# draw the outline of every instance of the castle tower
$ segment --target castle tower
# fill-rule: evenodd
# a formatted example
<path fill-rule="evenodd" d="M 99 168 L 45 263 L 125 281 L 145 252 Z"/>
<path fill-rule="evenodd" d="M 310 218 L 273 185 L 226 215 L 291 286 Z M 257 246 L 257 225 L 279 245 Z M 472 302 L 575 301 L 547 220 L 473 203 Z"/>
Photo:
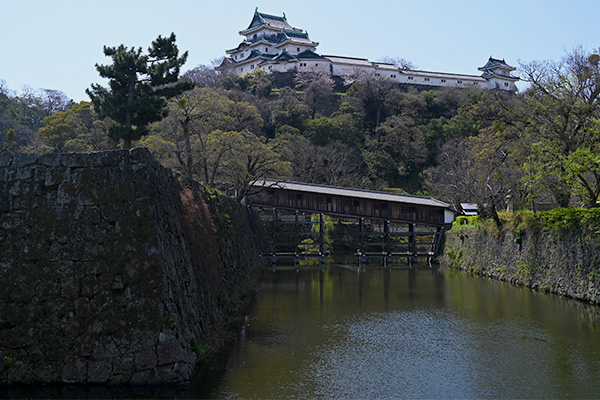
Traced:
<path fill-rule="evenodd" d="M 487 63 L 483 67 L 479 67 L 478 70 L 483 71 L 482 78 L 486 79 L 489 83 L 489 87 L 512 91 L 516 91 L 517 89 L 515 82 L 520 79 L 511 75 L 511 72 L 516 70 L 516 68 L 509 65 L 503 59 L 501 60 L 490 57 Z"/>
<path fill-rule="evenodd" d="M 290 26 L 284 13 L 281 17 L 258 12 L 257 8 L 248 27 L 238 33 L 246 38 L 236 48 L 226 51 L 229 57 L 227 61 L 222 66 L 229 68 L 237 75 L 252 71 L 258 68 L 262 68 L 270 72 L 297 69 L 305 64 L 300 62 L 305 58 L 322 58 L 315 53 L 318 43 L 310 40 L 308 33 L 303 30 Z"/>

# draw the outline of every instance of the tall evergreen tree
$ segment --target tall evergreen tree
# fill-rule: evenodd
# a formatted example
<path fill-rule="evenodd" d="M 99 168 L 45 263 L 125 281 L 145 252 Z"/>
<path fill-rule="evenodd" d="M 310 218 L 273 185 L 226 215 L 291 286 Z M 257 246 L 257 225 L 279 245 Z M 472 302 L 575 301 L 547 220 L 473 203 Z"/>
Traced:
<path fill-rule="evenodd" d="M 178 58 L 179 51 L 175 43 L 175 36 L 173 32 L 169 38 L 163 38 L 160 34 L 148 49 L 148 55 L 142 54 L 142 48 L 133 48 L 129 49 L 122 45 L 118 47 L 104 47 L 104 54 L 114 60 L 111 65 L 95 65 L 101 77 L 109 78 L 109 89 L 97 84 L 92 84 L 91 89 L 85 90 L 91 99 L 95 109 L 101 118 L 109 117 L 117 123 L 109 128 L 108 135 L 116 141 L 123 139 L 123 148 L 130 148 L 132 140 L 136 140 L 148 134 L 147 126 L 153 122 L 159 121 L 168 115 L 167 99 L 177 95 L 192 88 L 194 84 L 190 81 L 178 82 L 180 69 L 187 59 L 187 52 Z"/>

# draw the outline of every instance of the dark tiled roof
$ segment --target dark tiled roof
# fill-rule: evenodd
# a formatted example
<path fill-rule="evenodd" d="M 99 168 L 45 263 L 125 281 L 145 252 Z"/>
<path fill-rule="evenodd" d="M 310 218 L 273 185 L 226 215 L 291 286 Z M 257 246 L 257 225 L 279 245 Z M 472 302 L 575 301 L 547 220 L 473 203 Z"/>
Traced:
<path fill-rule="evenodd" d="M 241 43 L 236 47 L 236 48 L 228 50 L 226 50 L 226 53 L 229 53 L 234 52 L 239 50 L 243 47 L 248 47 L 248 43 L 245 41 Z"/>
<path fill-rule="evenodd" d="M 445 208 L 449 208 L 450 205 L 434 198 L 422 196 L 398 194 L 393 193 L 359 189 L 339 187 L 288 181 L 272 180 L 266 180 L 263 182 L 258 182 L 254 184 L 255 186 L 272 187 L 277 187 L 286 190 L 305 192 L 318 193 L 329 195 L 357 198 L 363 198 L 373 200 L 411 204 Z"/>
<path fill-rule="evenodd" d="M 241 61 L 246 61 L 251 59 L 261 57 L 259 58 L 269 59 L 273 58 L 273 55 L 267 54 L 255 49 L 253 49 L 248 57 Z"/>
<path fill-rule="evenodd" d="M 264 34 L 258 36 L 257 34 L 256 38 L 253 37 L 245 41 L 247 43 L 254 43 L 263 40 L 265 40 L 271 43 L 276 44 L 285 42 L 285 41 L 293 38 L 296 39 L 302 39 L 310 41 L 307 33 L 301 32 L 282 30 L 283 31 L 274 35 Z"/>
<path fill-rule="evenodd" d="M 487 70 L 480 76 L 485 79 L 489 79 L 495 77 L 497 77 L 514 81 L 520 80 L 520 78 L 510 75 L 506 75 L 498 74 Z"/>
<path fill-rule="evenodd" d="M 283 61 L 296 60 L 298 59 L 294 56 L 290 54 L 285 50 L 283 50 L 280 54 L 273 58 L 273 61 Z"/>
<path fill-rule="evenodd" d="M 263 25 L 267 25 L 270 27 L 278 29 L 284 29 L 292 31 L 302 31 L 291 26 L 287 21 L 286 17 L 284 12 L 283 17 L 258 12 L 258 9 L 256 9 L 252 20 L 250 24 L 246 30 L 259 26 Z"/>
<path fill-rule="evenodd" d="M 507 64 L 504 60 L 496 59 L 490 57 L 486 64 L 482 67 L 477 68 L 483 71 L 489 69 L 495 68 L 498 67 L 513 70 L 517 69 Z"/>
<path fill-rule="evenodd" d="M 321 59 L 326 60 L 326 58 L 309 49 L 306 50 L 300 53 L 296 56 L 299 59 Z"/>

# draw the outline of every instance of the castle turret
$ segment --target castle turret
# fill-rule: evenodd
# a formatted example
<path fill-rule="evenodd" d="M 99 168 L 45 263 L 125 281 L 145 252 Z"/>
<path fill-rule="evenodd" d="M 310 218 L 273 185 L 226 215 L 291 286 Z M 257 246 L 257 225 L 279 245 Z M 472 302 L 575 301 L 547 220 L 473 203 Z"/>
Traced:
<path fill-rule="evenodd" d="M 483 71 L 482 78 L 486 79 L 489 83 L 489 88 L 497 88 L 505 90 L 516 91 L 517 89 L 515 82 L 519 80 L 519 78 L 511 75 L 511 72 L 516 70 L 516 68 L 509 65 L 503 60 L 493 58 L 490 56 L 489 60 L 483 67 L 479 67 L 478 70 Z"/>

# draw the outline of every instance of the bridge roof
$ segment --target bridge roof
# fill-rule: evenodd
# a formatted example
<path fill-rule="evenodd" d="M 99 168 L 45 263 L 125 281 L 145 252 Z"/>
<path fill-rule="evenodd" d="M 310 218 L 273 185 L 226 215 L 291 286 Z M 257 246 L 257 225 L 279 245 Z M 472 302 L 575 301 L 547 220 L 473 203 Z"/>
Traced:
<path fill-rule="evenodd" d="M 257 182 L 255 186 L 262 186 L 266 188 L 277 188 L 285 190 L 315 193 L 326 195 L 357 198 L 361 198 L 378 201 L 411 204 L 444 208 L 450 208 L 450 204 L 441 201 L 430 197 L 411 195 L 361 189 L 349 188 L 288 181 L 274 180 L 266 180 L 263 182 Z"/>

